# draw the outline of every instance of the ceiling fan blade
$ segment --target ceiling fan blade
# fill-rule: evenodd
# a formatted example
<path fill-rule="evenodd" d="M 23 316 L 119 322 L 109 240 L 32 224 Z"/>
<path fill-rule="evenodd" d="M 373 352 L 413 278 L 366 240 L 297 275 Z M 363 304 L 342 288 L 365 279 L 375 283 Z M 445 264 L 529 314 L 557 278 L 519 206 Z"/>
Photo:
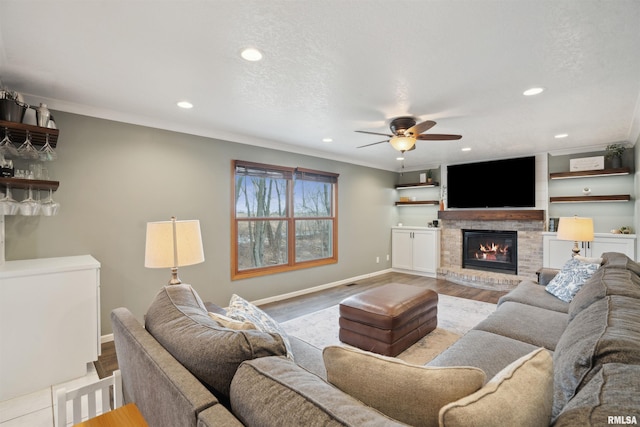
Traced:
<path fill-rule="evenodd" d="M 355 132 L 367 134 L 380 135 L 382 136 L 393 137 L 394 135 L 382 133 L 372 132 L 366 131 L 362 131 L 356 130 Z"/>
<path fill-rule="evenodd" d="M 428 130 L 437 124 L 436 123 L 435 121 L 428 120 L 423 122 L 422 122 L 415 125 L 411 127 L 404 132 L 405 136 L 413 135 L 416 136 Z"/>
<path fill-rule="evenodd" d="M 458 140 L 462 138 L 462 136 L 460 135 L 446 134 L 422 134 L 417 136 L 418 141 L 419 140 Z"/>
<path fill-rule="evenodd" d="M 363 145 L 356 148 L 362 148 L 370 146 L 379 144 L 388 142 L 390 140 L 383 140 L 385 141 L 381 141 L 364 145 Z"/>

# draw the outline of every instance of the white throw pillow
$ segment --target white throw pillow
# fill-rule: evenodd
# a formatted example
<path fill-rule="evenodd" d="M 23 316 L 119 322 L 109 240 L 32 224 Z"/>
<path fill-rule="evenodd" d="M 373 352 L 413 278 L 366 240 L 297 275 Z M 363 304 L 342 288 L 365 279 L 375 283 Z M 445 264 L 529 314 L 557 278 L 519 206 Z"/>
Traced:
<path fill-rule="evenodd" d="M 235 294 L 233 294 L 230 301 L 229 306 L 226 311 L 228 317 L 237 320 L 251 322 L 258 330 L 269 333 L 274 333 L 281 336 L 287 351 L 287 357 L 293 360 L 294 358 L 289 338 L 283 328 L 272 318 L 266 313 L 254 305 Z"/>
<path fill-rule="evenodd" d="M 327 373 L 327 380 L 346 393 L 392 418 L 413 426 L 438 426 L 438 412 L 442 406 L 477 391 L 484 383 L 486 376 L 482 370 L 474 367 L 434 367 L 409 364 L 399 359 L 387 357 L 350 347 L 330 346 L 323 349 L 323 357 Z"/>
<path fill-rule="evenodd" d="M 582 257 L 574 257 L 565 263 L 562 269 L 549 283 L 545 288 L 547 292 L 566 302 L 570 302 L 588 279 L 597 271 L 600 266 L 600 262 L 588 262 L 589 259 Z"/>
<path fill-rule="evenodd" d="M 551 415 L 553 399 L 553 362 L 552 357 L 546 349 L 540 348 L 520 358 L 503 369 L 482 388 L 476 392 L 459 400 L 446 405 L 440 410 L 439 417 L 440 427 L 511 427 L 515 426 L 524 427 L 548 427 L 551 420 Z"/>
<path fill-rule="evenodd" d="M 234 330 L 244 330 L 257 329 L 255 325 L 248 321 L 242 321 L 234 319 L 218 313 L 208 312 L 209 316 L 215 321 L 223 327 Z"/>

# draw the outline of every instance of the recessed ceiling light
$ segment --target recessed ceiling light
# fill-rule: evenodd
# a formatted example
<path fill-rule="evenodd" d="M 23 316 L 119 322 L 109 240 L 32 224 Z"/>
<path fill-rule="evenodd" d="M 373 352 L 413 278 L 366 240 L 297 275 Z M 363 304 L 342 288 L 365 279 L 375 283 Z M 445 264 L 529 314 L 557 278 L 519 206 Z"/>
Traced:
<path fill-rule="evenodd" d="M 568 134 L 566 133 L 561 133 L 563 134 L 558 134 L 554 136 L 554 138 L 559 139 L 568 137 Z"/>
<path fill-rule="evenodd" d="M 193 104 L 187 101 L 179 101 L 178 103 L 177 101 L 177 106 L 184 109 L 189 109 L 193 108 Z"/>
<path fill-rule="evenodd" d="M 324 138 L 323 137 L 322 142 L 328 143 L 333 142 L 333 139 L 328 137 Z"/>
<path fill-rule="evenodd" d="M 525 90 L 523 93 L 523 95 L 527 96 L 531 96 L 539 94 L 543 92 L 544 90 L 544 88 L 540 87 L 536 87 Z"/>
<path fill-rule="evenodd" d="M 471 148 L 469 147 L 465 147 L 460 150 L 464 152 L 471 151 Z"/>
<path fill-rule="evenodd" d="M 254 48 L 247 48 L 243 50 L 242 49 L 241 56 L 242 58 L 248 61 L 253 61 L 251 62 L 259 61 L 261 60 L 263 56 L 262 54 L 258 49 Z"/>
<path fill-rule="evenodd" d="M 404 157 L 400 156 L 401 157 L 397 157 L 396 160 L 401 161 L 405 159 Z"/>

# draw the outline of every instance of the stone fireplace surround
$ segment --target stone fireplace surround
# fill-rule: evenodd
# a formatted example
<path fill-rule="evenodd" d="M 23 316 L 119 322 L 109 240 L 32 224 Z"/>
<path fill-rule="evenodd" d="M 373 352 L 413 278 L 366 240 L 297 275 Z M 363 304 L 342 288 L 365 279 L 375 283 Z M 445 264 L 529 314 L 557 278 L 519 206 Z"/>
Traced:
<path fill-rule="evenodd" d="M 437 277 L 456 283 L 481 288 L 495 290 L 510 290 L 516 287 L 519 282 L 525 279 L 536 281 L 537 277 L 536 272 L 542 267 L 543 253 L 544 210 L 490 210 L 455 210 L 439 211 L 438 216 L 441 223 L 441 254 L 440 267 L 437 272 Z M 518 232 L 518 271 L 517 275 L 462 268 L 462 229 L 489 230 L 514 230 Z"/>

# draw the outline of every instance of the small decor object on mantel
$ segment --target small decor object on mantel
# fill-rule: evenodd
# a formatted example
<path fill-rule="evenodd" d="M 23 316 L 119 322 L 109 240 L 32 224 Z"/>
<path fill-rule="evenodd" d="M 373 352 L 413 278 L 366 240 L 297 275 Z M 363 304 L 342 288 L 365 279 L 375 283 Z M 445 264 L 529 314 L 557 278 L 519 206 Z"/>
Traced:
<path fill-rule="evenodd" d="M 595 170 L 600 170 L 604 169 L 604 156 L 596 156 L 594 157 L 588 157 L 582 158 L 570 159 L 570 172 L 582 171 Z"/>
<path fill-rule="evenodd" d="M 622 167 L 622 155 L 627 148 L 621 144 L 611 144 L 606 147 L 606 151 L 605 158 L 611 161 L 611 168 L 615 169 Z"/>

